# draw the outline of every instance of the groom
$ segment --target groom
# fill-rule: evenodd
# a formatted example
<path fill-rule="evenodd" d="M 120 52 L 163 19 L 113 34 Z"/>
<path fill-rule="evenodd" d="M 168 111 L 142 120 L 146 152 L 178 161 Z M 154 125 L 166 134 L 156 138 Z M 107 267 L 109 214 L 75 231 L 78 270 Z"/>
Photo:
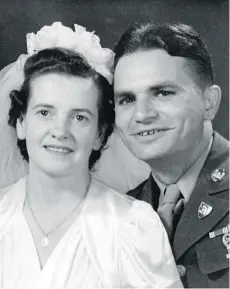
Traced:
<path fill-rule="evenodd" d="M 228 287 L 229 281 L 228 273 L 230 249 L 229 244 L 229 205 L 228 198 L 229 194 L 228 141 L 212 129 L 212 122 L 217 112 L 221 98 L 221 91 L 219 87 L 213 84 L 213 73 L 211 59 L 203 42 L 198 34 L 192 27 L 181 24 L 175 25 L 167 24 L 157 25 L 149 24 L 135 24 L 123 34 L 115 47 L 115 61 L 114 82 L 116 117 L 116 124 L 123 140 L 126 145 L 135 156 L 149 164 L 151 171 L 150 178 L 128 193 L 136 198 L 150 203 L 158 213 L 165 227 L 171 242 L 180 275 L 185 287 Z"/>

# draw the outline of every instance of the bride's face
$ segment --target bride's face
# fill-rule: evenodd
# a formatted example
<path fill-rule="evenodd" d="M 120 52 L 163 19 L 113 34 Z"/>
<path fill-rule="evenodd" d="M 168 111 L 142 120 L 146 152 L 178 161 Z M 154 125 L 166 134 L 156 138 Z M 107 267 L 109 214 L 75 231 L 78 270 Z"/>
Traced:
<path fill-rule="evenodd" d="M 29 164 L 30 168 L 41 170 L 46 173 L 55 176 L 61 176 L 73 174 L 80 170 L 88 170 L 88 163 L 89 157 L 93 149 L 97 150 L 100 146 L 100 140 L 98 136 L 98 104 L 99 91 L 93 79 L 54 73 L 48 74 L 36 77 L 30 82 L 30 98 L 25 116 L 20 120 L 17 121 L 17 130 L 18 138 L 26 140 L 27 147 L 29 158 Z"/>

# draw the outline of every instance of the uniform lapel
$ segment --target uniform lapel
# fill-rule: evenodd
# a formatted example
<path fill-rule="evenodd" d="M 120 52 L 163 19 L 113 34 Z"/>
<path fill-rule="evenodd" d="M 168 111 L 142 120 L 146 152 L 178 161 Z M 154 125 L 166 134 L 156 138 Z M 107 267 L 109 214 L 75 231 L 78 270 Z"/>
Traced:
<path fill-rule="evenodd" d="M 183 213 L 176 230 L 173 247 L 176 260 L 177 260 L 195 243 L 205 235 L 227 214 L 229 210 L 228 193 L 220 194 L 228 189 L 229 187 L 228 179 L 229 181 L 228 150 L 228 142 L 215 132 L 214 137 L 213 146 L 204 166 L 198 178 L 197 184 Z M 226 175 L 225 179 L 219 182 L 214 182 L 211 178 L 212 171 L 219 168 L 225 169 Z M 212 207 L 211 213 L 205 217 L 201 219 L 198 218 L 198 208 L 202 202 L 203 202 Z"/>
<path fill-rule="evenodd" d="M 148 179 L 143 188 L 142 195 L 142 200 L 151 204 L 155 211 L 157 210 L 159 202 L 160 190 L 153 178 L 151 173 Z"/>

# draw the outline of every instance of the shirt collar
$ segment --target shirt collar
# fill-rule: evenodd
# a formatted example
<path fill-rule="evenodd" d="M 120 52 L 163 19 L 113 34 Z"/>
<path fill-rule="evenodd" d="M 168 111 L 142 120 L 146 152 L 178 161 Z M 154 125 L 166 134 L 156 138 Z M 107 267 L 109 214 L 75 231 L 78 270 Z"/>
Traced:
<path fill-rule="evenodd" d="M 180 191 L 184 198 L 184 203 L 187 204 L 196 184 L 198 176 L 199 176 L 200 172 L 203 167 L 209 153 L 210 152 L 213 140 L 213 136 L 210 141 L 208 146 L 199 157 L 193 164 L 182 176 L 178 181 L 177 184 Z M 167 185 L 164 184 L 158 180 L 153 176 L 154 179 L 158 186 L 160 190 L 160 195 L 159 204 L 161 204 L 163 200 L 164 194 L 165 189 Z"/>

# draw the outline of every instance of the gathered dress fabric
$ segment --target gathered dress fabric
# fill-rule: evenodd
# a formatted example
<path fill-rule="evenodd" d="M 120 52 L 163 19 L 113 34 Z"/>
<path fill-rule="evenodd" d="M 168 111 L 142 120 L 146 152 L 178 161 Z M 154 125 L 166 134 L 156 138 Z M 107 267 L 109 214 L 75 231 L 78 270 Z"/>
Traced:
<path fill-rule="evenodd" d="M 82 288 L 150 288 L 181 287 L 180 280 L 166 234 L 158 216 L 146 202 L 139 201 L 113 190 L 93 178 L 92 177 L 90 187 L 79 217 L 72 224 L 61 239 L 43 267 L 41 268 L 33 237 L 23 212 L 23 208 L 26 192 L 26 176 L 10 187 L 0 202 L 0 288 Z"/>

